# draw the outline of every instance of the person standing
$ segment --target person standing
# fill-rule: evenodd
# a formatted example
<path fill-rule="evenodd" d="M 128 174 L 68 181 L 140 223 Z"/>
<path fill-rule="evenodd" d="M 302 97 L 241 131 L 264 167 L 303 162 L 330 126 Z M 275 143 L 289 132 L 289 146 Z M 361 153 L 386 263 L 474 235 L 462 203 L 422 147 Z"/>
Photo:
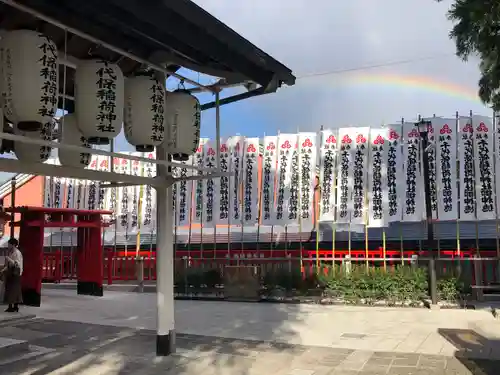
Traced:
<path fill-rule="evenodd" d="M 23 272 L 23 257 L 21 252 L 18 248 L 18 240 L 14 238 L 10 238 L 8 242 L 8 253 L 5 259 L 5 264 L 2 272 L 4 276 L 5 290 L 5 302 L 9 304 L 6 312 L 18 312 L 19 308 L 18 306 L 22 301 L 22 297 L 21 276 Z"/>

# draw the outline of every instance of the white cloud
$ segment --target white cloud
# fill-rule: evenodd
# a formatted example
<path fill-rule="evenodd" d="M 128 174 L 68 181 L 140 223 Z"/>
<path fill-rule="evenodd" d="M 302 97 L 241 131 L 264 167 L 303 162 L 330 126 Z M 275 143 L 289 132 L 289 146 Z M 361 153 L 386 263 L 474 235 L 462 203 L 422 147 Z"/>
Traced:
<path fill-rule="evenodd" d="M 454 56 L 455 45 L 447 36 L 452 25 L 445 17 L 450 2 L 437 3 L 433 0 L 356 0 L 342 1 L 320 0 L 259 0 L 245 1 L 223 0 L 194 0 L 201 6 L 246 38 L 292 69 L 298 77 L 308 73 L 332 71 L 396 61 L 435 56 L 434 59 L 322 77 L 298 79 L 295 86 L 281 89 L 275 94 L 250 100 L 246 104 L 261 112 L 275 123 L 276 130 L 289 130 L 306 127 L 317 128 L 321 125 L 338 126 L 351 124 L 376 125 L 383 121 L 396 121 L 402 117 L 412 117 L 417 114 L 451 116 L 458 110 L 465 114 L 471 109 L 477 113 L 489 114 L 489 110 L 471 98 L 477 90 L 478 71 L 476 62 L 464 63 Z M 366 76 L 396 75 L 404 78 L 419 77 L 445 88 L 440 90 L 431 89 L 429 85 L 413 85 L 383 82 L 379 79 L 365 82 L 355 78 L 360 74 Z M 455 85 L 458 90 L 447 89 Z"/>

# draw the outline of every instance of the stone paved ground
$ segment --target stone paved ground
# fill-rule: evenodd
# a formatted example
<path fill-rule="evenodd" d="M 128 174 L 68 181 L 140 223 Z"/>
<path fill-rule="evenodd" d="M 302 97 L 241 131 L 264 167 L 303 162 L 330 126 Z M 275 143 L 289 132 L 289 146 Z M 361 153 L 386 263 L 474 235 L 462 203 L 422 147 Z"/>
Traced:
<path fill-rule="evenodd" d="M 401 375 L 457 375 L 474 374 L 499 375 L 500 362 L 484 359 L 470 359 L 413 353 L 388 352 L 319 347 L 227 338 L 181 334 L 177 338 L 178 352 L 169 358 L 156 358 L 154 354 L 155 333 L 151 331 L 73 322 L 66 322 L 42 319 L 35 319 L 27 322 L 19 322 L 7 327 L 0 327 L 0 337 L 9 337 L 28 341 L 34 347 L 46 347 L 54 350 L 37 357 L 18 361 L 0 367 L 0 374 L 61 375 L 154 375 L 159 374 L 254 375 L 378 375 L 382 374 Z"/>

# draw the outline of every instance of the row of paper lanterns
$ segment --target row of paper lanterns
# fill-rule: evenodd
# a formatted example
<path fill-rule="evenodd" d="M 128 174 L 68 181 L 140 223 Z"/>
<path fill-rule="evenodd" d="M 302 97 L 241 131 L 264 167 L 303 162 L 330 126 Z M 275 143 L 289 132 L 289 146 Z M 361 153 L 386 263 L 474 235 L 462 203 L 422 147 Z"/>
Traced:
<path fill-rule="evenodd" d="M 60 120 L 59 142 L 89 148 L 93 145 L 107 144 L 120 133 L 123 125 L 126 140 L 139 151 L 151 151 L 155 147 L 163 144 L 175 160 L 185 160 L 197 150 L 200 134 L 200 107 L 198 99 L 185 90 L 167 92 L 164 82 L 157 80 L 152 72 L 145 71 L 125 79 L 118 64 L 98 59 L 81 60 L 76 68 L 75 79 L 75 112 L 64 116 Z M 1 108 L 5 116 L 13 125 L 15 134 L 38 139 L 51 140 L 59 96 L 59 75 L 57 46 L 46 35 L 30 30 L 16 30 L 3 33 L 0 42 L 0 56 L 2 104 Z M 50 157 L 50 147 L 39 148 L 25 143 L 15 142 L 14 151 L 19 160 L 30 162 L 44 162 Z M 91 156 L 61 148 L 58 154 L 61 165 L 75 167 L 87 167 Z"/>

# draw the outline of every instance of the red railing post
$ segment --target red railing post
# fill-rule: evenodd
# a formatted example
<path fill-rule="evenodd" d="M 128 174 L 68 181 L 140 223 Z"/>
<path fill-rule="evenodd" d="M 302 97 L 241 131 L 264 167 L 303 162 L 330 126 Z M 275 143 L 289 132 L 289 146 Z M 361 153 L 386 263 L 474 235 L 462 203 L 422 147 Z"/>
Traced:
<path fill-rule="evenodd" d="M 113 251 L 112 249 L 108 249 L 107 256 L 108 254 L 107 271 L 107 281 L 108 285 L 111 285 L 112 283 L 112 277 L 113 259 Z"/>
<path fill-rule="evenodd" d="M 61 271 L 61 252 L 59 249 L 55 254 L 55 267 L 54 278 L 56 279 L 53 281 L 59 284 L 62 278 Z"/>

